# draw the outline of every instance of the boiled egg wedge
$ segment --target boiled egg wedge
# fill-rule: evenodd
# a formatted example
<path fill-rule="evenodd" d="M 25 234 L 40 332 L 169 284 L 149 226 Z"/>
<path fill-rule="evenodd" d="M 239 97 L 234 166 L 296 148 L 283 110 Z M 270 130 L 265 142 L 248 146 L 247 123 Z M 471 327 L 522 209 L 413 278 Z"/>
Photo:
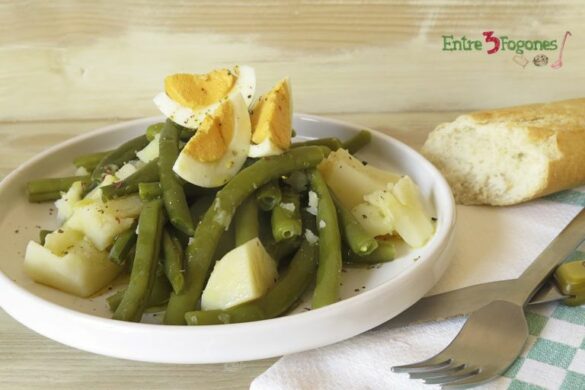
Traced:
<path fill-rule="evenodd" d="M 249 153 L 249 157 L 255 158 L 281 154 L 290 148 L 292 131 L 292 117 L 293 111 L 292 96 L 292 92 L 289 80 L 285 78 L 278 83 L 271 91 L 260 97 L 250 112 L 252 128 L 252 142 Z"/>
<path fill-rule="evenodd" d="M 173 167 L 174 172 L 188 182 L 201 187 L 211 188 L 221 186 L 228 182 L 241 168 L 246 160 L 250 146 L 251 126 L 247 106 L 242 95 L 238 93 L 220 102 L 216 110 L 206 116 L 193 137 L 189 140 L 180 153 Z"/>
<path fill-rule="evenodd" d="M 254 96 L 256 81 L 255 71 L 251 66 L 236 66 L 231 69 L 218 69 L 206 74 L 192 74 L 180 73 L 167 76 L 164 83 L 165 90 L 153 98 L 155 104 L 163 114 L 177 124 L 192 129 L 197 129 L 205 119 L 206 116 L 212 114 L 224 100 L 237 94 L 241 94 L 245 103 L 249 106 Z"/>

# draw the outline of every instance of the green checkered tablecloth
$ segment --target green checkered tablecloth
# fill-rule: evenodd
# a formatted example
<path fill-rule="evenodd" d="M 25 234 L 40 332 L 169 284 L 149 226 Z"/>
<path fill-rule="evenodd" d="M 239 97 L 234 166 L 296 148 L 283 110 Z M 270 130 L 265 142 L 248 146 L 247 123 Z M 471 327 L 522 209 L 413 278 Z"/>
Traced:
<path fill-rule="evenodd" d="M 585 389 L 585 306 L 575 307 L 569 307 L 559 303 L 552 303 L 528 307 L 527 312 L 527 319 L 530 336 L 521 355 L 502 377 L 494 383 L 494 387 L 512 390 L 529 389 L 557 389 L 568 390 Z M 585 192 L 570 190 L 547 197 L 551 200 L 585 207 Z M 572 261 L 585 259 L 585 243 L 579 249 L 565 261 Z"/>
<path fill-rule="evenodd" d="M 522 354 L 501 378 L 497 382 L 498 387 L 512 390 L 527 389 L 561 389 L 566 390 L 585 389 L 585 306 L 575 307 L 570 307 L 557 303 L 553 303 L 530 307 L 527 312 L 527 318 L 530 335 Z M 585 253 L 577 252 L 575 255 L 585 259 Z"/>

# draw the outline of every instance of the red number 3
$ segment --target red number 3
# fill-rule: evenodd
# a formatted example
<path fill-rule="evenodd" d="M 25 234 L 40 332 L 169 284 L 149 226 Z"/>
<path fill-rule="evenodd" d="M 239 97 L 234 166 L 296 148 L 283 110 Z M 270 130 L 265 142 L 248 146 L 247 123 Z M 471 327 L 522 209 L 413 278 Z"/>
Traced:
<path fill-rule="evenodd" d="M 491 49 L 487 50 L 487 54 L 493 54 L 499 51 L 500 47 L 500 40 L 498 37 L 494 37 L 493 35 L 494 31 L 487 31 L 482 33 L 485 38 L 485 42 L 488 43 L 493 43 L 493 47 Z"/>

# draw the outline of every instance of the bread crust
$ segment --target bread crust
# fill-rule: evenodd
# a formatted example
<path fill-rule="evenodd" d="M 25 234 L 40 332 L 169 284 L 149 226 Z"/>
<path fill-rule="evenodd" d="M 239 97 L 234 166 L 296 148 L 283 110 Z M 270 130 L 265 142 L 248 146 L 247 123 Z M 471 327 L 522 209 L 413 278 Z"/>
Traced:
<path fill-rule="evenodd" d="M 488 203 L 494 205 L 505 205 L 518 203 L 570 188 L 585 184 L 585 98 L 581 98 L 548 103 L 534 104 L 476 112 L 464 115 L 457 120 L 464 120 L 473 125 L 489 125 L 500 124 L 511 130 L 520 129 L 526 133 L 530 142 L 535 144 L 548 143 L 551 147 L 547 157 L 548 161 L 547 174 L 538 189 L 513 203 L 505 202 L 501 199 L 493 199 Z M 467 203 L 486 203 L 477 199 Z"/>

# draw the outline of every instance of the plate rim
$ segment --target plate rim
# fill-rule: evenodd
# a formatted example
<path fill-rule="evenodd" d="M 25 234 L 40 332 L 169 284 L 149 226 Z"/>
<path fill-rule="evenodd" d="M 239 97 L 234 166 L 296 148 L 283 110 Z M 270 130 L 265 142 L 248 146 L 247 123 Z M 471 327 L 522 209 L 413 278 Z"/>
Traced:
<path fill-rule="evenodd" d="M 456 212 L 454 199 L 447 182 L 438 170 L 418 152 L 404 143 L 389 135 L 374 129 L 342 120 L 312 114 L 294 113 L 295 119 L 326 123 L 351 128 L 353 132 L 362 129 L 369 130 L 374 138 L 383 138 L 417 158 L 417 165 L 422 164 L 428 171 L 432 172 L 439 188 L 447 191 L 450 201 L 445 207 L 442 226 L 442 230 L 437 230 L 431 241 L 425 245 L 425 256 L 401 272 L 390 280 L 360 294 L 320 309 L 266 320 L 237 324 L 196 326 L 172 325 L 125 322 L 81 312 L 47 300 L 31 292 L 12 280 L 0 268 L 0 288 L 6 288 L 4 296 L 12 296 L 15 292 L 25 299 L 32 300 L 34 304 L 43 305 L 59 314 L 76 317 L 79 321 L 92 323 L 121 331 L 146 332 L 157 332 L 177 334 L 189 334 L 196 332 L 204 337 L 212 337 L 232 330 L 245 331 L 255 328 L 260 324 L 269 324 L 277 327 L 284 321 L 294 324 L 317 320 L 321 317 L 325 317 L 340 309 L 349 310 L 354 306 L 361 305 L 375 297 L 383 294 L 391 283 L 405 278 L 434 259 L 431 254 L 441 255 L 445 250 L 446 242 L 453 240 Z M 73 144 L 101 135 L 138 125 L 163 120 L 164 116 L 152 116 L 107 125 L 80 134 L 50 147 L 21 164 L 4 178 L 0 183 L 0 192 L 4 192 L 25 168 Z M 7 305 L 0 296 L 0 307 L 15 318 L 11 310 L 7 309 Z M 85 350 L 89 349 L 58 340 L 60 342 Z M 124 357 L 116 354 L 107 354 L 111 356 Z M 18 320 L 25 326 L 30 326 Z"/>

